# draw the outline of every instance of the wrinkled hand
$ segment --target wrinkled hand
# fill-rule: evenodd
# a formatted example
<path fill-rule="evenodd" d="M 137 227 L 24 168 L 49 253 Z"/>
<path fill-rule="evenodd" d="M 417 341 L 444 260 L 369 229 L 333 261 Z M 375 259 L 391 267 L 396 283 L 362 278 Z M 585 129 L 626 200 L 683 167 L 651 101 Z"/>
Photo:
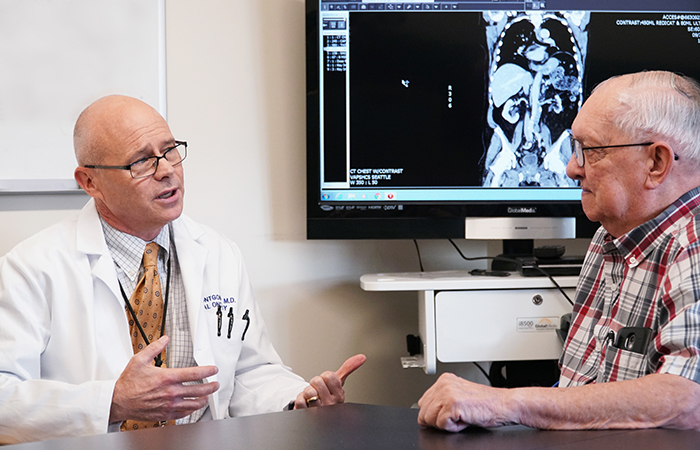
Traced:
<path fill-rule="evenodd" d="M 216 374 L 219 368 L 213 366 L 192 367 L 179 369 L 154 367 L 152 360 L 165 348 L 169 340 L 167 336 L 163 336 L 132 357 L 115 384 L 110 413 L 110 423 L 120 422 L 124 420 L 160 421 L 178 419 L 186 416 L 206 405 L 208 396 L 218 390 L 219 386 L 218 382 L 189 385 L 182 385 L 186 382 L 198 381 Z"/>
<path fill-rule="evenodd" d="M 501 389 L 470 382 L 449 373 L 442 374 L 434 385 L 427 390 L 418 402 L 420 409 L 418 417 L 418 425 L 438 428 L 454 432 L 458 432 L 470 425 L 485 427 L 493 427 L 513 423 L 507 416 L 505 397 L 508 393 L 508 389 Z"/>
<path fill-rule="evenodd" d="M 319 376 L 312 378 L 309 385 L 296 397 L 295 402 L 294 409 L 300 409 L 310 407 L 329 405 L 339 403 L 343 403 L 345 399 L 343 386 L 347 377 L 360 367 L 366 360 L 366 356 L 362 354 L 358 354 L 346 360 L 336 372 L 328 371 L 324 372 Z M 316 399 L 311 401 L 308 399 Z"/>

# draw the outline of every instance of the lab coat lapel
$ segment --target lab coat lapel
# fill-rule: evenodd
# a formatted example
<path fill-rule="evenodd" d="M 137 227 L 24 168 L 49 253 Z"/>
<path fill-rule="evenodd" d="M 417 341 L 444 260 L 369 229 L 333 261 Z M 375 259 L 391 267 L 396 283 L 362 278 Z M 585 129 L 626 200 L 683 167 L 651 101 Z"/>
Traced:
<path fill-rule="evenodd" d="M 119 296 L 119 289 L 115 266 L 112 258 L 107 247 L 102 228 L 97 211 L 94 205 L 94 200 L 91 199 L 86 205 L 80 213 L 78 217 L 76 243 L 77 252 L 87 255 L 92 276 L 103 281 L 112 293 L 115 300 L 121 305 L 121 300 Z"/>
<path fill-rule="evenodd" d="M 200 314 L 205 274 L 205 267 L 207 263 L 208 251 L 198 240 L 205 232 L 194 222 L 181 218 L 173 222 L 173 227 L 178 260 L 184 284 L 187 307 L 188 319 L 192 336 L 194 358 L 198 365 L 215 365 L 215 360 L 207 328 Z M 209 397 L 209 406 L 214 419 L 224 418 L 218 404 L 218 391 Z M 219 376 L 215 375 L 205 381 L 217 381 Z"/>
<path fill-rule="evenodd" d="M 97 322 L 103 324 L 97 330 L 99 342 L 108 343 L 111 350 L 110 358 L 106 359 L 108 365 L 112 365 L 110 372 L 120 373 L 126 363 L 133 353 L 124 305 L 120 292 L 115 266 L 105 240 L 100 220 L 92 198 L 78 215 L 76 230 L 76 253 L 85 255 L 87 263 L 85 270 L 90 272 L 90 278 L 85 278 L 91 284 L 85 289 L 90 289 L 90 296 L 93 300 L 91 306 L 95 308 L 94 312 Z M 114 321 L 113 317 L 119 317 L 124 315 L 124 321 Z M 119 340 L 119 346 L 113 346 L 115 338 Z M 98 280 L 102 283 L 91 281 Z"/>

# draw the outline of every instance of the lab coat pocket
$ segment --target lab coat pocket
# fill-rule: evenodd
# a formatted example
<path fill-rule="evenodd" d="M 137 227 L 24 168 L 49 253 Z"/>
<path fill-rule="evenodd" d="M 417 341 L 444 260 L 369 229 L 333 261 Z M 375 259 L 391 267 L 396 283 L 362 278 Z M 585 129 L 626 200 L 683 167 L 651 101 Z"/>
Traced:
<path fill-rule="evenodd" d="M 241 349 L 241 341 L 238 330 L 242 326 L 239 311 L 238 313 L 232 305 L 220 306 L 208 312 L 210 324 L 209 329 L 209 336 L 217 363 L 218 364 L 234 364 L 238 360 Z"/>
<path fill-rule="evenodd" d="M 239 314 L 232 305 L 222 304 L 203 309 L 200 319 L 205 321 L 198 329 L 202 334 L 201 339 L 197 339 L 195 345 L 198 365 L 213 364 L 219 369 L 216 379 L 220 384 L 216 397 L 220 406 L 219 413 L 215 418 L 222 418 L 227 416 L 227 407 L 234 389 L 234 382 L 242 346 L 240 338 L 235 330 L 241 326 Z"/>

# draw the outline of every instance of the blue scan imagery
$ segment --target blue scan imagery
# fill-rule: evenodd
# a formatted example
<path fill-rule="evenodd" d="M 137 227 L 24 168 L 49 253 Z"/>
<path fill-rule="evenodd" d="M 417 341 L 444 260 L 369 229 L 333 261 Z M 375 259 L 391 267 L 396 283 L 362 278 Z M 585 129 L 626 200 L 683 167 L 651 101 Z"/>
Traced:
<path fill-rule="evenodd" d="M 583 90 L 583 79 L 587 42 L 587 26 L 591 15 L 587 12 L 514 12 L 492 11 L 483 13 L 490 60 L 488 70 L 488 104 L 487 115 L 488 131 L 483 180 L 483 187 L 572 187 L 578 184 L 566 176 L 565 169 L 571 154 L 569 137 L 571 124 L 582 102 Z"/>

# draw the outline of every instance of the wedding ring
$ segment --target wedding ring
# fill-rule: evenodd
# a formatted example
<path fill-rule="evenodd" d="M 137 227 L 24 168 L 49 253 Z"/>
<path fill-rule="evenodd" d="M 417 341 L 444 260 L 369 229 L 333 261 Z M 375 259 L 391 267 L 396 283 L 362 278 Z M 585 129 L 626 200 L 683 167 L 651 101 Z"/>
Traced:
<path fill-rule="evenodd" d="M 309 398 L 305 400 L 307 406 L 310 406 L 311 403 L 318 401 L 318 397 L 316 396 Z"/>

